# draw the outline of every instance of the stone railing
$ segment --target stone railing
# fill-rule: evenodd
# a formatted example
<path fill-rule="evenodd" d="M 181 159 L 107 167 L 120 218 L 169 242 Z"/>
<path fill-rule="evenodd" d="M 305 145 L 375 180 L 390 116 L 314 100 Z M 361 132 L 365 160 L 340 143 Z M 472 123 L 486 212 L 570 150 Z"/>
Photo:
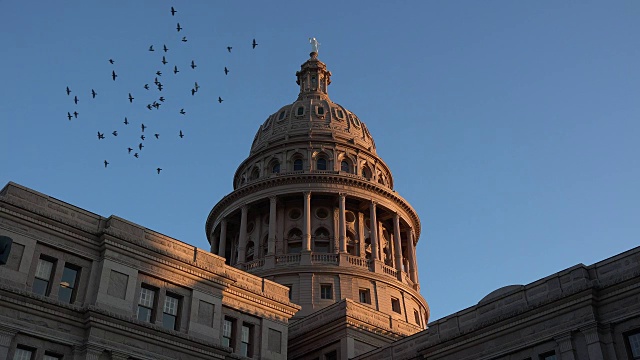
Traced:
<path fill-rule="evenodd" d="M 365 268 L 370 270 L 370 261 L 364 258 L 359 257 L 350 255 L 348 255 L 347 258 L 348 262 L 352 265 L 359 267 Z"/>
<path fill-rule="evenodd" d="M 263 259 L 258 259 L 245 263 L 243 267 L 245 271 L 249 271 L 254 269 L 263 267 L 264 265 L 265 260 Z"/>
<path fill-rule="evenodd" d="M 384 273 L 392 276 L 395 277 L 397 276 L 397 271 L 394 267 L 386 265 L 387 264 L 381 264 L 381 267 Z"/>
<path fill-rule="evenodd" d="M 301 256 L 300 254 L 286 254 L 282 255 L 277 255 L 276 258 L 276 264 L 296 264 L 300 262 Z"/>
<path fill-rule="evenodd" d="M 321 263 L 338 264 L 338 254 L 321 253 L 319 254 L 312 254 L 311 257 L 311 261 L 314 263 Z"/>

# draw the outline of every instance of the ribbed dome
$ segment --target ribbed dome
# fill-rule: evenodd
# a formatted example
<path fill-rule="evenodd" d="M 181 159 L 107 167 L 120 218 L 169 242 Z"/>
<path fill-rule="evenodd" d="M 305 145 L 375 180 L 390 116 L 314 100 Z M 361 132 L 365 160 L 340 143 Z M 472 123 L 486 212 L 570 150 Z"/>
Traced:
<path fill-rule="evenodd" d="M 296 73 L 297 83 L 300 87 L 300 92 L 298 98 L 294 103 L 284 106 L 268 117 L 256 134 L 251 149 L 251 155 L 256 153 L 292 140 L 303 140 L 307 139 L 315 141 L 326 139 L 351 145 L 375 154 L 375 143 L 364 123 L 362 123 L 356 115 L 342 106 L 331 101 L 327 93 L 327 88 L 330 83 L 331 73 L 326 70 L 326 65 L 317 58 L 317 53 L 311 53 L 311 58 L 301 65 L 301 70 Z"/>

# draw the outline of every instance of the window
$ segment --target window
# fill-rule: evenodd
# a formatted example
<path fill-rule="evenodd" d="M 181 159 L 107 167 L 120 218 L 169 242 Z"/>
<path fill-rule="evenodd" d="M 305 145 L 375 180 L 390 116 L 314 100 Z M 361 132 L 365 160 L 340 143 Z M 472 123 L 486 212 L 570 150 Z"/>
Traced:
<path fill-rule="evenodd" d="M 336 360 L 338 359 L 337 355 L 337 351 L 334 350 L 324 355 L 324 360 Z"/>
<path fill-rule="evenodd" d="M 155 321 L 154 304 L 156 296 L 156 291 L 152 289 L 145 287 L 141 287 L 139 302 L 138 307 L 137 316 L 138 320 L 139 320 L 151 323 L 151 322 Z"/>
<path fill-rule="evenodd" d="M 324 108 L 322 107 L 318 107 L 317 110 L 317 114 L 320 115 L 324 115 Z"/>
<path fill-rule="evenodd" d="M 235 319 L 229 317 L 225 317 L 223 321 L 222 345 L 233 349 L 234 342 L 233 335 L 234 331 Z"/>
<path fill-rule="evenodd" d="M 331 299 L 333 298 L 332 289 L 332 285 L 330 284 L 321 284 L 321 299 Z"/>
<path fill-rule="evenodd" d="M 392 310 L 397 313 L 401 313 L 400 304 L 400 303 L 399 299 L 395 298 L 391 298 L 391 300 Z"/>
<path fill-rule="evenodd" d="M 280 173 L 280 164 L 279 162 L 275 162 L 272 166 L 272 173 Z"/>
<path fill-rule="evenodd" d="M 555 360 L 557 359 L 554 351 L 552 351 L 540 355 L 539 358 L 541 360 Z"/>
<path fill-rule="evenodd" d="M 302 231 L 299 229 L 295 228 L 289 231 L 287 241 L 288 253 L 300 253 L 302 249 Z"/>
<path fill-rule="evenodd" d="M 178 296 L 170 294 L 166 294 L 164 303 L 163 312 L 163 317 L 162 324 L 164 328 L 172 330 L 178 330 L 179 326 L 178 321 L 178 314 L 180 302 L 180 298 Z"/>
<path fill-rule="evenodd" d="M 302 116 L 304 113 L 304 107 L 301 106 L 297 108 L 297 116 Z"/>
<path fill-rule="evenodd" d="M 303 170 L 303 163 L 302 159 L 295 159 L 293 165 L 293 170 L 295 171 L 299 171 Z"/>
<path fill-rule="evenodd" d="M 283 120 L 285 117 L 286 112 L 284 111 L 282 111 L 279 113 L 278 120 Z"/>
<path fill-rule="evenodd" d="M 330 236 L 329 232 L 325 227 L 320 227 L 315 231 L 314 236 L 314 251 L 317 252 L 328 253 L 330 250 L 330 244 L 329 240 L 330 240 L 329 236 Z"/>
<path fill-rule="evenodd" d="M 245 323 L 243 323 L 241 329 L 241 338 L 240 351 L 241 355 L 248 357 L 252 357 L 251 341 L 253 330 L 253 326 Z"/>
<path fill-rule="evenodd" d="M 362 176 L 368 180 L 371 180 L 372 176 L 372 174 L 371 170 L 367 167 L 366 166 L 362 168 Z"/>
<path fill-rule="evenodd" d="M 640 359 L 640 330 L 627 336 L 627 339 L 629 351 L 631 353 L 632 359 Z"/>
<path fill-rule="evenodd" d="M 316 165 L 316 169 L 319 170 L 327 170 L 327 161 L 325 158 L 321 157 L 317 159 Z"/>
<path fill-rule="evenodd" d="M 370 304 L 371 304 L 370 290 L 368 289 L 359 289 L 359 300 L 361 303 Z"/>
<path fill-rule="evenodd" d="M 14 354 L 13 360 L 29 360 L 33 359 L 34 350 L 29 348 L 18 346 Z"/>
<path fill-rule="evenodd" d="M 258 168 L 254 168 L 251 173 L 250 179 L 253 180 L 255 180 L 259 178 L 260 177 L 260 173 Z"/>
<path fill-rule="evenodd" d="M 421 322 L 420 315 L 418 311 L 414 309 L 414 318 L 417 325 L 421 325 Z"/>
<path fill-rule="evenodd" d="M 64 356 L 48 352 L 45 352 L 45 355 L 43 356 L 43 360 L 61 360 L 63 357 Z"/>
<path fill-rule="evenodd" d="M 71 303 L 75 302 L 76 295 L 77 291 L 77 284 L 80 271 L 80 267 L 76 266 L 72 264 L 65 264 L 63 272 L 58 295 L 58 299 L 63 302 L 67 303 Z"/>
<path fill-rule="evenodd" d="M 341 163 L 341 171 L 346 172 L 350 172 L 350 167 L 348 162 L 344 160 Z"/>
<path fill-rule="evenodd" d="M 51 260 L 43 258 L 40 258 L 38 261 L 36 272 L 33 284 L 33 292 L 39 295 L 48 296 L 51 290 L 51 283 L 53 275 L 53 271 L 55 260 Z"/>

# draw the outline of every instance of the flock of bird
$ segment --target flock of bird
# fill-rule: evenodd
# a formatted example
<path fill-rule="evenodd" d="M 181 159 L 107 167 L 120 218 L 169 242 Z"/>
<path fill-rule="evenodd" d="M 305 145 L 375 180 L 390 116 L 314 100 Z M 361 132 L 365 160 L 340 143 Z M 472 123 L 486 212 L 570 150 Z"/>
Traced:
<path fill-rule="evenodd" d="M 140 158 L 144 147 L 144 142 L 147 137 L 144 131 L 150 127 L 140 122 L 140 140 L 136 146 L 130 146 L 126 148 L 127 153 L 137 159 Z M 164 96 L 159 96 L 157 99 L 145 105 L 148 110 L 159 110 L 162 105 L 166 100 Z M 162 71 L 156 71 L 153 83 L 157 92 L 162 92 L 164 87 L 161 81 L 163 75 Z M 159 51 L 163 52 L 161 62 L 163 66 L 168 64 L 166 53 L 170 50 L 165 43 Z M 73 119 L 78 119 L 79 114 L 76 109 L 72 112 L 67 112 L 67 117 L 70 122 Z M 195 96 L 201 86 L 196 81 L 190 91 L 192 96 Z M 98 141 L 107 139 L 104 132 L 97 130 L 97 137 Z M 111 79 L 115 82 L 118 77 L 115 69 L 111 70 Z M 191 60 L 190 67 L 191 71 L 195 71 L 198 66 L 194 60 Z M 175 75 L 181 72 L 175 63 L 171 72 Z M 135 99 L 130 91 L 127 97 L 129 103 L 133 104 Z M 180 128 L 176 135 L 181 139 L 185 137 L 184 132 Z M 151 91 L 150 83 L 146 83 L 141 87 L 146 91 Z M 123 122 L 127 129 L 131 123 L 126 115 Z M 178 34 L 185 29 L 178 22 L 176 28 Z M 77 105 L 79 101 L 78 95 L 73 94 L 73 104 Z M 95 89 L 91 89 L 91 98 L 95 99 L 98 95 Z M 259 45 L 254 38 L 250 46 L 254 49 Z M 158 141 L 160 138 L 160 133 L 154 132 L 152 136 Z M 156 52 L 154 45 L 149 45 L 148 52 Z M 67 86 L 66 91 L 67 96 L 71 96 L 73 91 Z M 119 135 L 118 130 L 111 131 L 111 136 L 116 137 Z M 187 36 L 182 36 L 180 41 L 184 43 L 188 42 Z M 233 46 L 226 46 L 227 53 L 232 53 Z M 171 16 L 175 16 L 178 11 L 171 7 Z M 106 158 L 103 163 L 106 169 L 110 163 Z M 108 59 L 109 64 L 115 65 L 116 61 L 113 59 Z M 183 107 L 179 112 L 180 115 L 185 115 L 186 111 Z M 222 97 L 218 96 L 217 100 L 220 104 L 224 101 Z M 156 171 L 159 175 L 163 169 L 157 166 Z M 225 65 L 224 70 L 226 76 L 230 71 Z"/>

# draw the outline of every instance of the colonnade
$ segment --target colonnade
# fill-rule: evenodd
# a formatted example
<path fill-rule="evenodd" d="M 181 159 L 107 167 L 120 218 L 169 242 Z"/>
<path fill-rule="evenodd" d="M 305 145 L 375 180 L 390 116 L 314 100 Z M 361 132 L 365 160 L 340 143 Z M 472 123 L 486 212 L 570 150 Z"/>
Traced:
<path fill-rule="evenodd" d="M 406 229 L 407 257 L 403 262 L 402 252 L 400 218 L 396 211 L 393 215 L 393 241 L 390 250 L 393 254 L 393 263 L 398 274 L 402 273 L 403 269 L 414 283 L 418 281 L 415 248 L 415 231 L 411 228 Z M 302 252 L 311 252 L 312 231 L 311 226 L 311 191 L 302 192 L 303 198 L 303 207 Z M 377 214 L 377 202 L 372 200 L 369 203 L 370 232 L 369 237 L 371 244 L 371 260 L 378 261 L 382 260 L 380 247 Z M 338 225 L 339 253 L 347 254 L 346 194 L 339 192 L 338 197 L 339 210 Z M 266 256 L 275 256 L 276 242 L 276 226 L 277 196 L 269 196 L 269 209 L 268 240 Z M 238 246 L 238 262 L 243 262 L 246 257 L 248 212 L 249 204 L 243 204 L 240 208 L 240 224 Z M 225 258 L 226 248 L 228 220 L 224 217 L 220 222 L 220 233 L 218 237 L 214 232 L 211 236 L 212 251 Z"/>

